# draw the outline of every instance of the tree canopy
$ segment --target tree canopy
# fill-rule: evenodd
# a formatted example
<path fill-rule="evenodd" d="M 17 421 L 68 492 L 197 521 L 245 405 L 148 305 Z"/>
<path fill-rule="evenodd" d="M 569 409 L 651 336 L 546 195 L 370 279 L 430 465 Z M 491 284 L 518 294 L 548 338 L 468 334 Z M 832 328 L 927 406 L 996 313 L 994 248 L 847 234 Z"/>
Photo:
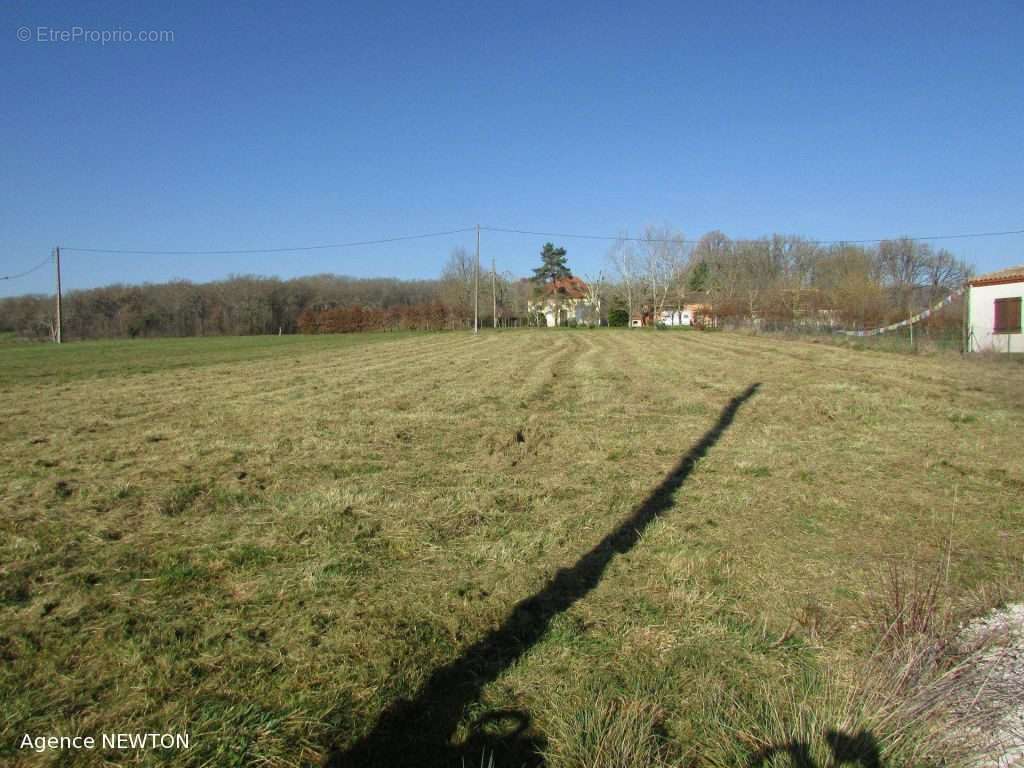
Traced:
<path fill-rule="evenodd" d="M 534 269 L 533 281 L 539 284 L 552 282 L 573 276 L 566 262 L 566 249 L 562 247 L 555 247 L 553 243 L 549 242 L 544 244 L 540 254 L 542 261 L 541 266 Z"/>
<path fill-rule="evenodd" d="M 709 280 L 709 268 L 707 262 L 701 260 L 691 270 L 687 286 L 690 291 L 704 291 L 707 289 Z"/>

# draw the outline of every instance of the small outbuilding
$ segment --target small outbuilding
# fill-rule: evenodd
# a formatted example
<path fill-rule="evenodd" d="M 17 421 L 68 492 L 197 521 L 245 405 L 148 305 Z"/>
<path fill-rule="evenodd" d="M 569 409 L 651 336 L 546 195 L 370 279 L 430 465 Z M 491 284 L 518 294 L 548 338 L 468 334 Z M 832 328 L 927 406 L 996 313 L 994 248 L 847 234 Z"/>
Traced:
<path fill-rule="evenodd" d="M 1024 264 L 978 276 L 968 281 L 966 297 L 967 305 L 967 349 L 974 352 L 985 351 L 1024 353 L 1024 335 L 1022 331 L 1022 299 L 1024 295 Z"/>

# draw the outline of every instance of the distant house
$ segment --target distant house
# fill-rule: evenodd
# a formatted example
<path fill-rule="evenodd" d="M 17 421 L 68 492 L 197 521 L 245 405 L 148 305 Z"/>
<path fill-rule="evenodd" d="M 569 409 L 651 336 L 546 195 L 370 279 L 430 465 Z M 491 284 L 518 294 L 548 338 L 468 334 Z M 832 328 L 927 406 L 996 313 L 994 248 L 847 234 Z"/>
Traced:
<path fill-rule="evenodd" d="M 667 327 L 689 327 L 703 324 L 711 311 L 710 305 L 703 303 L 688 303 L 663 309 L 656 313 L 649 307 L 643 307 L 639 312 L 635 312 L 630 320 L 630 327 L 646 327 L 652 325 L 663 325 Z"/>
<path fill-rule="evenodd" d="M 599 324 L 600 312 L 600 299 L 592 300 L 589 286 L 579 277 L 572 276 L 544 283 L 538 296 L 529 302 L 528 308 L 530 313 L 542 315 L 547 327 L 563 326 L 575 324 Z"/>
<path fill-rule="evenodd" d="M 968 320 L 967 345 L 968 351 L 981 351 L 992 350 L 1000 352 L 1024 353 L 1024 335 L 1022 331 L 1022 299 L 1024 295 L 1024 264 L 979 276 L 969 280 L 966 295 Z"/>
<path fill-rule="evenodd" d="M 660 312 L 657 322 L 669 327 L 688 327 L 693 325 L 693 316 L 689 309 L 683 308 L 681 309 L 667 309 Z"/>

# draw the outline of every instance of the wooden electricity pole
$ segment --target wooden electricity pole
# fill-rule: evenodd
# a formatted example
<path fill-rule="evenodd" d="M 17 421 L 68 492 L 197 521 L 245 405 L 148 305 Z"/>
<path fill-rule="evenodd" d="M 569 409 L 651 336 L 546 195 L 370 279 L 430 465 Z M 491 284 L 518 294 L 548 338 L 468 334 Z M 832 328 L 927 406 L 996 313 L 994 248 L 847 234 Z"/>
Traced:
<path fill-rule="evenodd" d="M 492 299 L 493 307 L 492 312 L 493 328 L 498 328 L 496 293 L 496 269 L 495 258 L 492 252 Z"/>
<path fill-rule="evenodd" d="M 58 345 L 62 343 L 62 301 L 61 278 L 60 255 L 60 247 L 54 248 L 56 271 L 56 318 L 55 341 Z"/>
<path fill-rule="evenodd" d="M 476 255 L 474 277 L 474 334 L 477 334 L 479 330 L 479 284 L 480 262 L 480 229 L 479 224 L 476 227 Z"/>

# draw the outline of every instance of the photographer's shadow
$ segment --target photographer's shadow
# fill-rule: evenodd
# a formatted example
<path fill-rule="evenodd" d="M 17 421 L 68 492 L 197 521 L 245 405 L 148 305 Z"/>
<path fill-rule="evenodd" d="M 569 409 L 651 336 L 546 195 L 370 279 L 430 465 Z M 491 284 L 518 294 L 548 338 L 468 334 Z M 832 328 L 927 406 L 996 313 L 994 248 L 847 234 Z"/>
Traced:
<path fill-rule="evenodd" d="M 756 382 L 726 404 L 717 420 L 634 511 L 573 565 L 562 569 L 538 592 L 516 604 L 503 624 L 467 648 L 459 657 L 435 670 L 412 699 L 396 701 L 382 713 L 372 730 L 346 747 L 331 749 L 325 764 L 329 768 L 366 768 L 374 766 L 431 768 L 435 766 L 489 765 L 492 757 L 494 765 L 515 768 L 541 765 L 542 737 L 532 732 L 528 713 L 500 712 L 471 724 L 471 736 L 455 748 L 451 742 L 470 704 L 479 699 L 483 689 L 542 639 L 553 620 L 597 587 L 615 556 L 628 552 L 639 542 L 648 525 L 674 505 L 674 495 L 731 424 L 740 407 L 759 390 Z M 335 734 L 335 744 L 346 741 L 349 734 Z"/>

